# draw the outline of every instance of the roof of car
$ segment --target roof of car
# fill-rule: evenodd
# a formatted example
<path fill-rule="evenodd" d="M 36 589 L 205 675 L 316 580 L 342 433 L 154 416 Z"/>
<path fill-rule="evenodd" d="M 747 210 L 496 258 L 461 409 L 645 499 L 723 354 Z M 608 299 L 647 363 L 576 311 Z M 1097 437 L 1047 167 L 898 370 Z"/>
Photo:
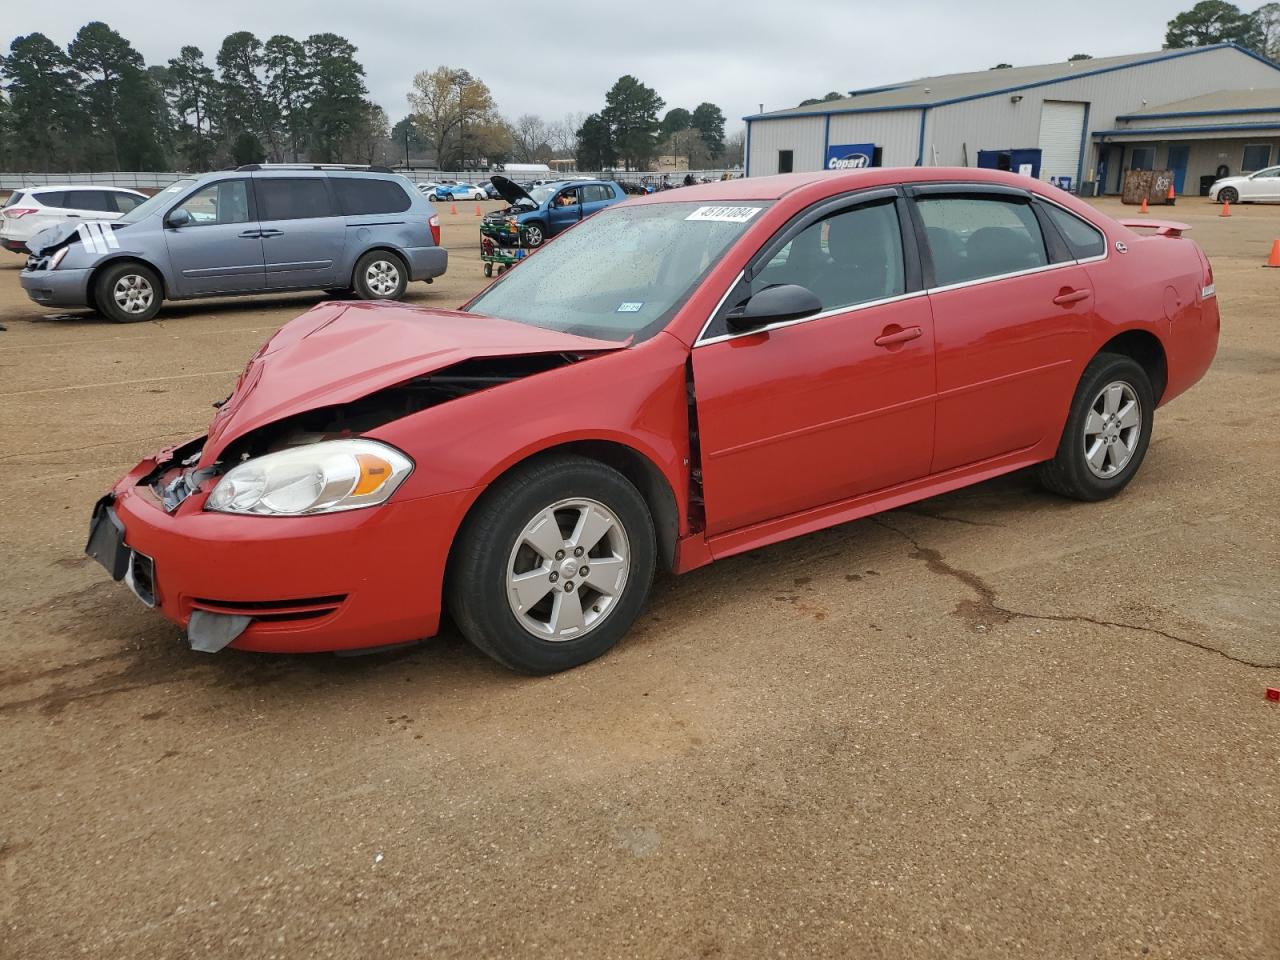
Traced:
<path fill-rule="evenodd" d="M 105 190 L 144 195 L 138 189 L 102 184 L 47 184 L 39 186 L 20 188 L 28 192 L 45 191 L 86 190 Z"/>

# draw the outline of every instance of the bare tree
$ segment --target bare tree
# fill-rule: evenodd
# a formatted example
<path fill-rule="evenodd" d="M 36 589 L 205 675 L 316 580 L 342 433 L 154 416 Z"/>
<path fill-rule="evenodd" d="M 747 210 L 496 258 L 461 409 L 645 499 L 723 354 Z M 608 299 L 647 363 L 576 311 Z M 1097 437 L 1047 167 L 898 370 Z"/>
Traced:
<path fill-rule="evenodd" d="M 514 150 L 519 162 L 536 162 L 547 157 L 553 151 L 550 144 L 551 130 L 549 125 L 535 114 L 523 114 L 511 124 Z"/>

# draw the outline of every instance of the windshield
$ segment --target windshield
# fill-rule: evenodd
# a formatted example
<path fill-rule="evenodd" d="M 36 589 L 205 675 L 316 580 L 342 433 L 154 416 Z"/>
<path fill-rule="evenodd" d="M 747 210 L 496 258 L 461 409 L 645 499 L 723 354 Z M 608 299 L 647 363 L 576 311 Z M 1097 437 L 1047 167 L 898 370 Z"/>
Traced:
<path fill-rule="evenodd" d="M 157 210 L 166 206 L 176 200 L 178 195 L 195 183 L 194 179 L 187 178 L 178 180 L 158 193 L 154 195 L 117 219 L 117 223 L 125 224 L 137 222 L 147 217 Z"/>
<path fill-rule="evenodd" d="M 553 195 L 559 187 L 554 184 L 549 186 L 540 186 L 526 189 L 526 191 L 536 204 L 540 205 Z"/>
<path fill-rule="evenodd" d="M 612 206 L 563 234 L 486 290 L 468 308 L 471 312 L 579 335 L 619 342 L 646 337 L 663 328 L 700 280 L 767 204 L 761 201 L 715 206 L 686 202 Z"/>

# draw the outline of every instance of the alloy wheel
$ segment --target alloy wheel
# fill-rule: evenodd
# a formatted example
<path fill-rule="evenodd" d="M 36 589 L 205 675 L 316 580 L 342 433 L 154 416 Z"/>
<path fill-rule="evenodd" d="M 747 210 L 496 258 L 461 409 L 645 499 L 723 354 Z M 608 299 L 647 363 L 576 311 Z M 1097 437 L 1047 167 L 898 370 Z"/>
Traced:
<path fill-rule="evenodd" d="M 1086 463 L 1095 476 L 1106 479 L 1113 477 L 1128 465 L 1139 445 L 1142 426 L 1142 409 L 1135 390 L 1127 381 L 1117 381 L 1108 384 L 1099 391 L 1090 405 L 1083 429 L 1083 440 Z"/>
<path fill-rule="evenodd" d="M 366 271 L 365 279 L 368 287 L 374 294 L 380 297 L 388 297 L 395 293 L 399 285 L 399 271 L 395 265 L 385 260 L 377 260 L 370 264 Z"/>
<path fill-rule="evenodd" d="M 528 632 L 541 639 L 558 642 L 577 639 L 599 626 L 613 612 L 625 588 L 630 564 L 630 546 L 625 529 L 611 509 L 594 499 L 576 498 L 556 502 L 533 516 L 518 536 L 507 563 L 506 585 L 509 605 L 517 621 Z"/>

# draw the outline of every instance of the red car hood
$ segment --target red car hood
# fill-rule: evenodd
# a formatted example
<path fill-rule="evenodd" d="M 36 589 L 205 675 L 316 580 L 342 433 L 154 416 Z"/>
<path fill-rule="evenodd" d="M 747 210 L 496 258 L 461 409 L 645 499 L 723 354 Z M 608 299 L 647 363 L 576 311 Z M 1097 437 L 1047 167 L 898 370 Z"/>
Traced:
<path fill-rule="evenodd" d="M 228 400 L 220 407 L 211 424 L 202 462 L 211 462 L 229 442 L 261 426 L 316 408 L 354 401 L 378 390 L 448 367 L 467 359 L 551 353 L 593 353 L 622 349 L 625 344 L 588 338 L 464 312 L 427 309 L 382 303 L 325 303 L 286 324 L 269 339 L 247 365 Z"/>

